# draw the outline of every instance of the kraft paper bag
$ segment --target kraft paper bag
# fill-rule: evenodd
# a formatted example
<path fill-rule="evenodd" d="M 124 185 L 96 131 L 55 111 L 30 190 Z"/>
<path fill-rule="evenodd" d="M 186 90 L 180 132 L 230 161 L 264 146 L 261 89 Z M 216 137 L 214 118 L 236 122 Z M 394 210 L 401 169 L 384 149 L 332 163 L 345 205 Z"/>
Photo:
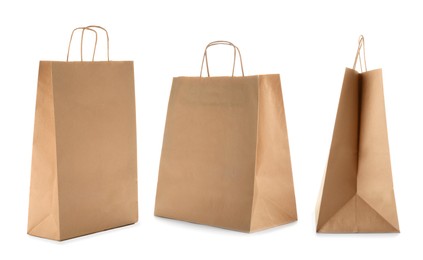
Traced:
<path fill-rule="evenodd" d="M 208 77 L 187 77 L 174 77 L 170 97 L 162 150 L 154 215 L 245 232 L 256 231 L 296 221 L 297 217 L 286 122 L 279 75 L 266 75 L 244 76 L 241 57 L 238 48 L 230 42 L 219 41 L 208 44 L 202 59 L 206 62 Z M 218 44 L 225 44 L 234 47 L 234 65 L 231 77 L 210 77 L 207 58 L 207 48 Z M 243 77 L 234 77 L 235 59 L 239 52 Z"/>
<path fill-rule="evenodd" d="M 347 68 L 345 73 L 327 167 L 316 215 L 317 219 L 317 232 L 326 233 L 399 232 L 399 225 L 397 215 L 390 161 L 382 79 L 382 69 L 368 71 L 364 58 L 365 72 L 360 73 L 355 70 L 358 58 L 361 64 L 360 50 L 365 56 L 364 47 L 364 39 L 361 35 L 353 69 Z"/>
<path fill-rule="evenodd" d="M 28 234 L 49 239 L 64 240 L 137 222 L 138 217 L 137 200 L 137 159 L 134 83 L 133 61 L 82 62 L 82 50 L 80 62 L 40 61 L 34 131 L 28 226 Z M 98 26 L 76 28 L 72 33 L 77 29 L 95 31 Z"/>

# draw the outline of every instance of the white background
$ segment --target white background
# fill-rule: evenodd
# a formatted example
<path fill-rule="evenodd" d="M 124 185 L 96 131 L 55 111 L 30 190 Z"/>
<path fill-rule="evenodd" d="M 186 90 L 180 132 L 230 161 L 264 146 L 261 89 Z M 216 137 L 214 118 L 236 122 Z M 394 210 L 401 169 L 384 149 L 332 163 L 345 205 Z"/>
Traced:
<path fill-rule="evenodd" d="M 357 259 L 390 259 L 405 257 L 416 259 L 423 257 L 421 236 L 423 231 L 423 176 L 423 127 L 422 123 L 423 101 L 423 63 L 423 10 L 418 1 L 255 1 L 161 1 L 56 1 L 4 1 L 0 5 L 0 259 L 141 259 L 164 258 L 187 259 L 288 259 L 294 258 Z M 153 217 L 155 192 L 165 118 L 172 76 L 198 76 L 204 47 L 208 42 L 221 39 L 235 42 L 242 52 L 246 75 L 280 73 L 287 117 L 299 220 L 295 223 L 261 232 L 248 234 Z M 138 143 L 140 220 L 138 224 L 58 243 L 26 235 L 33 128 L 39 60 L 65 60 L 69 35 L 73 28 L 92 24 L 102 25 L 109 30 L 111 60 L 135 60 Z M 324 235 L 315 233 L 314 210 L 328 155 L 341 86 L 345 68 L 352 66 L 360 33 L 365 36 L 368 69 L 383 68 L 385 96 L 393 174 L 401 234 L 368 234 Z M 227 47 L 216 47 L 210 50 L 211 75 L 230 75 L 233 50 Z M 105 59 L 104 37 L 99 39 L 97 59 Z M 73 60 L 78 59 L 78 36 L 71 54 Z M 89 58 L 89 37 L 87 32 L 87 44 L 84 57 Z"/>

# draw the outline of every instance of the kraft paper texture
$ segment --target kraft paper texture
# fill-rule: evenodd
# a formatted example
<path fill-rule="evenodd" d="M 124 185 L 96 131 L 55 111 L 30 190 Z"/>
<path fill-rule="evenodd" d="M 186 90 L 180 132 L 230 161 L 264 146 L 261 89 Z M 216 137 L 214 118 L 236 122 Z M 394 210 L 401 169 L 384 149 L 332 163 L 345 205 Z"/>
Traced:
<path fill-rule="evenodd" d="M 180 77 L 174 78 L 170 97 L 162 151 L 156 199 L 155 214 L 159 216 L 240 231 L 249 232 L 260 230 L 296 221 L 297 217 L 286 122 L 279 74 L 239 77 Z"/>

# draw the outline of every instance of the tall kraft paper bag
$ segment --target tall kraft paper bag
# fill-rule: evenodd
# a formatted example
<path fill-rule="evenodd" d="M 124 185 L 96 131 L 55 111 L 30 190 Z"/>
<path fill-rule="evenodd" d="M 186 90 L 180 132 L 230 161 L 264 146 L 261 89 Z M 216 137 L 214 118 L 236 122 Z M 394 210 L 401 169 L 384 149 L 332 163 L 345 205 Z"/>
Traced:
<path fill-rule="evenodd" d="M 353 69 L 346 69 L 338 110 L 328 162 L 317 210 L 317 232 L 326 233 L 348 233 L 399 232 L 399 225 L 397 215 L 390 161 L 382 79 L 382 69 L 367 71 L 365 59 L 364 38 L 360 35 L 359 44 Z M 358 58 L 362 68 L 360 52 L 363 52 L 365 72 L 359 73 L 355 70 Z"/>
<path fill-rule="evenodd" d="M 81 62 L 40 61 L 35 120 L 28 223 L 28 234 L 49 239 L 64 240 L 137 222 L 138 217 L 137 200 L 137 159 L 133 61 L 82 62 L 82 49 L 81 51 Z M 72 33 L 79 29 L 95 32 L 97 45 L 97 32 L 93 29 L 104 29 L 98 26 L 76 28 Z M 106 30 L 108 47 L 108 34 Z"/>
<path fill-rule="evenodd" d="M 207 45 L 203 58 L 206 62 L 208 77 L 187 77 L 174 77 L 169 101 L 156 196 L 155 215 L 175 219 L 240 231 L 249 232 L 260 230 L 296 221 L 297 216 L 286 123 L 279 75 L 244 76 L 241 57 L 238 48 L 230 42 L 216 41 Z M 207 58 L 207 48 L 219 44 L 228 45 L 234 47 L 234 65 L 231 77 L 210 77 Z M 233 77 L 237 52 L 239 53 L 243 77 Z"/>

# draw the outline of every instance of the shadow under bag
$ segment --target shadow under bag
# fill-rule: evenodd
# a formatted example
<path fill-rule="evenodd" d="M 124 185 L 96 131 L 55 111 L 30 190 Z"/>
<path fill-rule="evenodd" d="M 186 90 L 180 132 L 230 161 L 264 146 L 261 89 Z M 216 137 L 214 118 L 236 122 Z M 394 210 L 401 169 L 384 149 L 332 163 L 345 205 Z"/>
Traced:
<path fill-rule="evenodd" d="M 82 48 L 81 50 L 81 62 L 40 61 L 33 144 L 30 199 L 28 222 L 28 234 L 56 240 L 63 240 L 137 222 L 138 218 L 137 193 L 137 157 L 133 61 L 82 62 Z M 97 45 L 97 34 L 93 28 L 104 29 L 96 25 L 74 29 L 81 29 L 83 33 L 87 30 L 95 32 Z"/>
<path fill-rule="evenodd" d="M 208 77 L 187 77 L 175 77 L 173 81 L 169 102 L 160 166 L 155 209 L 155 215 L 170 218 L 245 232 L 256 231 L 296 221 L 297 217 L 286 122 L 279 75 L 267 75 L 245 76 L 234 77 L 234 68 L 231 77 L 210 77 L 207 58 L 207 48 L 219 44 L 228 45 L 234 47 L 234 67 L 237 52 L 239 53 L 242 69 L 242 61 L 238 48 L 230 42 L 219 41 L 208 44 L 202 60 L 206 62 Z"/>
<path fill-rule="evenodd" d="M 361 35 L 353 69 L 346 68 L 339 104 L 326 172 L 317 208 L 317 232 L 326 233 L 391 232 L 399 232 L 399 227 L 394 194 L 389 151 L 382 78 L 382 69 L 368 71 L 365 62 L 364 39 Z M 355 69 L 358 58 L 361 64 L 360 50 L 363 51 L 366 72 L 358 73 Z"/>

